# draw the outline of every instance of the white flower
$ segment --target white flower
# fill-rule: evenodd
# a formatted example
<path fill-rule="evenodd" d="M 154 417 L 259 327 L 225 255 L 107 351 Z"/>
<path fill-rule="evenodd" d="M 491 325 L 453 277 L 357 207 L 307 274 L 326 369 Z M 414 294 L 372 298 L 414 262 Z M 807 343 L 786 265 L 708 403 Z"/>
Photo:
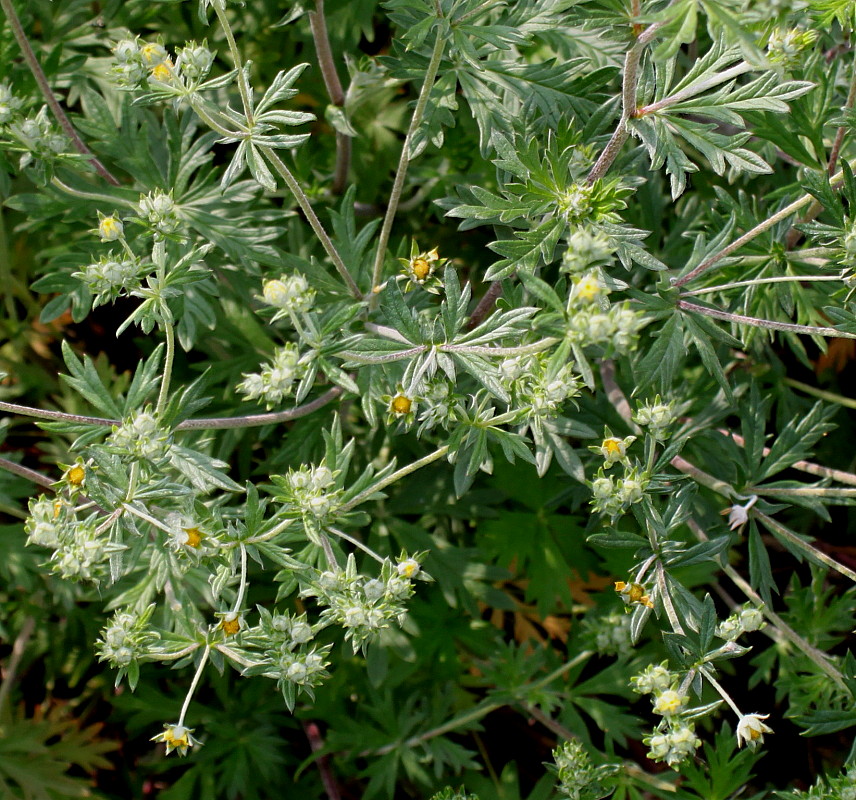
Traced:
<path fill-rule="evenodd" d="M 758 497 L 754 494 L 744 506 L 736 504 L 727 509 L 729 529 L 734 530 L 741 527 L 748 521 L 748 512 L 757 501 Z"/>
<path fill-rule="evenodd" d="M 678 691 L 671 689 L 667 689 L 656 696 L 653 706 L 654 712 L 665 716 L 672 716 L 679 713 L 688 701 L 688 697 L 681 695 Z"/>
<path fill-rule="evenodd" d="M 740 718 L 737 728 L 737 736 L 738 746 L 742 747 L 744 741 L 753 751 L 763 744 L 763 736 L 767 733 L 773 733 L 772 729 L 761 721 L 769 717 L 769 714 L 765 715 L 754 713 L 744 715 Z"/>

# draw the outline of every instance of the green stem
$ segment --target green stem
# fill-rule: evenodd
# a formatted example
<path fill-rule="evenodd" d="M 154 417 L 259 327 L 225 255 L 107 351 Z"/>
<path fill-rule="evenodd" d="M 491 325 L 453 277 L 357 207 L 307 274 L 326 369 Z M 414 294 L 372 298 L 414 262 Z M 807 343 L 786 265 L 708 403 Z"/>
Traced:
<path fill-rule="evenodd" d="M 770 487 L 760 486 L 758 487 L 750 487 L 749 491 L 757 494 L 771 496 L 780 496 L 784 497 L 791 496 L 810 496 L 836 498 L 843 498 L 856 497 L 856 488 L 820 487 Z"/>
<path fill-rule="evenodd" d="M 240 555 L 240 563 L 241 575 L 239 589 L 232 612 L 239 613 L 243 603 L 247 585 L 247 551 L 244 543 L 239 543 Z"/>
<path fill-rule="evenodd" d="M 449 445 L 444 445 L 432 453 L 400 469 L 363 491 L 347 503 L 339 507 L 338 512 L 343 513 L 357 506 L 385 488 L 412 473 L 445 456 L 449 450 Z"/>
<path fill-rule="evenodd" d="M 848 578 L 856 583 L 856 572 L 838 562 L 807 542 L 788 528 L 762 512 L 755 510 L 754 515 L 776 536 L 780 537 L 804 552 L 812 560 L 818 561 Z"/>
<path fill-rule="evenodd" d="M 164 329 L 166 345 L 162 379 L 156 406 L 155 413 L 156 418 L 160 418 L 165 410 L 168 397 L 175 354 L 175 338 L 174 327 L 171 322 L 164 322 L 163 330 Z"/>
<path fill-rule="evenodd" d="M 372 549 L 357 539 L 336 528 L 331 527 L 327 529 L 333 534 L 349 542 L 362 550 L 375 560 L 382 564 L 385 563 L 385 559 L 382 557 Z"/>
<path fill-rule="evenodd" d="M 700 666 L 699 669 L 701 673 L 716 690 L 738 717 L 741 718 L 744 716 L 740 710 L 736 705 L 730 696 L 712 675 L 709 669 L 704 666 Z"/>
<path fill-rule="evenodd" d="M 238 72 L 237 81 L 248 128 L 253 128 L 253 111 L 249 84 L 244 70 L 241 56 L 235 41 L 231 26 L 226 15 L 225 9 L 214 3 L 213 7 L 224 32 L 235 67 Z"/>
<path fill-rule="evenodd" d="M 682 293 L 680 297 L 687 297 L 727 290 L 730 289 L 770 283 L 787 282 L 799 282 L 842 281 L 841 275 L 812 275 L 810 276 L 780 276 L 740 281 L 714 286 L 704 288 Z"/>
<path fill-rule="evenodd" d="M 129 208 L 136 209 L 138 204 L 133 201 L 119 197 L 76 189 L 67 184 L 54 175 L 51 179 L 51 183 L 57 188 L 65 193 L 78 198 L 93 200 L 97 202 L 101 202 L 109 206 L 110 205 L 122 204 Z"/>
<path fill-rule="evenodd" d="M 199 682 L 210 652 L 210 645 L 206 645 L 198 666 L 195 673 L 182 707 L 177 725 L 183 728 L 185 718 L 191 701 Z"/>
<path fill-rule="evenodd" d="M 791 378 L 783 378 L 781 383 L 796 389 L 829 402 L 837 404 L 847 408 L 856 409 L 856 400 L 842 396 L 842 395 L 817 388 Z"/>
<path fill-rule="evenodd" d="M 297 180 L 272 148 L 266 147 L 260 147 L 261 152 L 265 155 L 283 179 L 306 217 L 309 223 L 340 275 L 347 285 L 350 292 L 355 299 L 362 300 L 362 293 L 317 216 L 308 198 L 303 191 Z"/>
<path fill-rule="evenodd" d="M 391 233 L 393 223 L 401 196 L 410 160 L 410 150 L 411 142 L 420 124 L 433 86 L 438 72 L 446 42 L 442 28 L 438 26 L 436 38 L 425 76 L 403 145 L 398 166 L 378 242 L 372 276 L 371 286 L 373 290 L 379 286 L 388 243 Z M 371 294 L 370 305 L 373 309 L 377 302 L 377 293 Z"/>
<path fill-rule="evenodd" d="M 725 71 L 716 74 L 705 80 L 691 85 L 671 96 L 649 105 L 638 109 L 634 115 L 636 118 L 651 114 L 700 94 L 709 89 L 726 82 L 753 69 L 749 64 L 742 62 L 741 63 Z"/>

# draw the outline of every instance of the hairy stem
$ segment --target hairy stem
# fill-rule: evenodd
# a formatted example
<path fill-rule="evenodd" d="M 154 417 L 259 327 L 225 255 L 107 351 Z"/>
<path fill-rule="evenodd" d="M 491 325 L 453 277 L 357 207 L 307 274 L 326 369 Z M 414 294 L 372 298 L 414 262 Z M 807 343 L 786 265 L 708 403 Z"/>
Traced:
<path fill-rule="evenodd" d="M 326 89 L 331 103 L 342 109 L 345 104 L 345 95 L 334 62 L 327 29 L 324 8 L 324 0 L 316 0 L 315 11 L 309 13 L 310 26 L 319 63 Z M 336 131 L 336 164 L 333 184 L 331 190 L 334 195 L 343 194 L 347 180 L 351 157 L 351 137 L 344 133 Z"/>
<path fill-rule="evenodd" d="M 55 491 L 53 487 L 53 482 L 47 477 L 36 471 L 16 463 L 6 458 L 0 457 L 0 468 L 24 478 L 51 491 Z"/>
<path fill-rule="evenodd" d="M 245 116 L 246 116 L 248 128 L 252 128 L 254 121 L 250 89 L 246 74 L 244 70 L 241 56 L 236 44 L 232 30 L 225 11 L 218 3 L 214 3 L 213 7 L 226 37 L 229 49 L 235 66 L 238 71 L 237 80 Z"/>
<path fill-rule="evenodd" d="M 446 42 L 442 34 L 442 29 L 438 28 L 437 35 L 424 79 L 404 142 L 389 201 L 379 237 L 372 275 L 371 289 L 379 286 L 388 243 L 404 184 L 410 160 L 410 148 L 412 139 L 420 124 L 433 86 L 438 72 Z M 377 294 L 372 294 L 370 303 L 373 308 L 376 303 Z"/>
<path fill-rule="evenodd" d="M 51 111 L 65 133 L 69 137 L 78 153 L 86 156 L 98 174 L 115 187 L 121 185 L 118 179 L 114 177 L 88 147 L 77 132 L 56 97 L 38 60 L 33 49 L 28 40 L 14 8 L 12 0 L 0 0 L 0 5 L 9 21 L 12 32 L 22 52 L 23 57 L 34 77 Z"/>
<path fill-rule="evenodd" d="M 821 275 L 795 276 L 779 276 L 754 279 L 729 283 L 703 288 L 682 293 L 680 297 L 685 297 L 696 296 L 736 288 L 765 284 L 784 282 L 823 282 L 825 281 L 842 282 L 842 275 Z"/>
<path fill-rule="evenodd" d="M 693 84 L 678 92 L 655 103 L 638 109 L 634 116 L 639 117 L 654 113 L 675 104 L 698 95 L 709 89 L 726 82 L 753 69 L 754 68 L 745 62 L 741 63 L 727 70 L 712 76 L 706 80 Z"/>
<path fill-rule="evenodd" d="M 180 716 L 177 725 L 181 728 L 184 724 L 185 718 L 191 701 L 197 687 L 208 658 L 210 651 L 210 644 L 206 646 L 199 663 L 181 709 Z"/>
<path fill-rule="evenodd" d="M 272 148 L 266 147 L 260 147 L 261 152 L 265 155 L 283 179 L 306 217 L 310 225 L 354 298 L 362 300 L 362 293 L 317 216 L 308 198 L 303 191 L 297 180 Z"/>

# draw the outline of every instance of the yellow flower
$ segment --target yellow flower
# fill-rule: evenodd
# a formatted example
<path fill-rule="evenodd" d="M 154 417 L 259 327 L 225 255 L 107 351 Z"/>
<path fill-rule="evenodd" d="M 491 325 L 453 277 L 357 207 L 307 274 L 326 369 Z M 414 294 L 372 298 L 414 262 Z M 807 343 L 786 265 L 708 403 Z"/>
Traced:
<path fill-rule="evenodd" d="M 665 716 L 671 716 L 677 714 L 688 701 L 687 697 L 683 696 L 673 689 L 669 689 L 662 692 L 657 696 L 654 702 L 654 709 L 655 713 Z"/>
<path fill-rule="evenodd" d="M 203 536 L 197 527 L 193 527 L 189 528 L 181 528 L 187 535 L 186 541 L 183 543 L 187 546 L 194 548 L 199 548 Z"/>
<path fill-rule="evenodd" d="M 239 615 L 235 612 L 229 612 L 223 616 L 220 625 L 221 628 L 227 636 L 231 636 L 237 634 L 241 627 L 241 621 Z"/>
<path fill-rule="evenodd" d="M 153 67 L 151 73 L 152 77 L 157 80 L 163 82 L 169 82 L 172 77 L 172 68 L 173 66 L 171 60 L 167 58 L 162 62 Z"/>
<path fill-rule="evenodd" d="M 84 467 L 78 464 L 68 470 L 66 476 L 67 481 L 74 486 L 79 486 L 83 485 L 86 475 Z"/>
<path fill-rule="evenodd" d="M 99 223 L 98 232 L 101 238 L 102 242 L 116 241 L 123 237 L 123 224 L 116 216 L 112 215 L 107 217 L 102 218 Z"/>
<path fill-rule="evenodd" d="M 736 735 L 737 735 L 738 746 L 742 746 L 744 742 L 754 751 L 763 743 L 763 736 L 767 733 L 773 733 L 772 729 L 761 721 L 769 717 L 769 715 L 762 715 L 754 713 L 742 715 L 738 723 Z"/>
<path fill-rule="evenodd" d="M 390 406 L 391 411 L 396 415 L 400 416 L 408 414 L 411 410 L 412 406 L 412 400 L 401 392 L 392 399 Z"/>
<path fill-rule="evenodd" d="M 181 756 L 185 756 L 189 747 L 200 744 L 192 735 L 193 730 L 177 724 L 165 724 L 162 732 L 151 738 L 151 741 L 160 742 L 164 742 L 166 746 L 166 754 L 168 755 L 174 750 L 178 750 Z"/>
<path fill-rule="evenodd" d="M 601 292 L 601 285 L 597 278 L 593 275 L 587 275 L 579 280 L 576 285 L 576 296 L 588 301 L 595 299 Z"/>
<path fill-rule="evenodd" d="M 410 558 L 398 563 L 397 568 L 398 574 L 408 579 L 414 577 L 420 570 L 420 564 L 414 559 Z"/>
<path fill-rule="evenodd" d="M 627 605 L 636 604 L 644 605 L 649 608 L 653 608 L 654 606 L 642 585 L 637 583 L 626 583 L 618 580 L 615 584 L 615 590 L 622 598 Z"/>

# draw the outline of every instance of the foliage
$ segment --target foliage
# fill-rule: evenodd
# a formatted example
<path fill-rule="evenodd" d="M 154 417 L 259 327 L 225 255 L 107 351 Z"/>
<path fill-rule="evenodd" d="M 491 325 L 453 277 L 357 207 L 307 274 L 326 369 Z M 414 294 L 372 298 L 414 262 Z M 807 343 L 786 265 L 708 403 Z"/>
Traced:
<path fill-rule="evenodd" d="M 160 3 L 0 0 L 0 285 L 3 289 L 0 480 L 3 670 L 0 686 L 0 784 L 4 797 L 326 797 L 519 798 L 851 798 L 853 791 L 855 553 L 843 535 L 856 491 L 846 384 L 856 336 L 853 3 L 692 0 L 329 0 L 315 4 L 169 0 Z"/>

